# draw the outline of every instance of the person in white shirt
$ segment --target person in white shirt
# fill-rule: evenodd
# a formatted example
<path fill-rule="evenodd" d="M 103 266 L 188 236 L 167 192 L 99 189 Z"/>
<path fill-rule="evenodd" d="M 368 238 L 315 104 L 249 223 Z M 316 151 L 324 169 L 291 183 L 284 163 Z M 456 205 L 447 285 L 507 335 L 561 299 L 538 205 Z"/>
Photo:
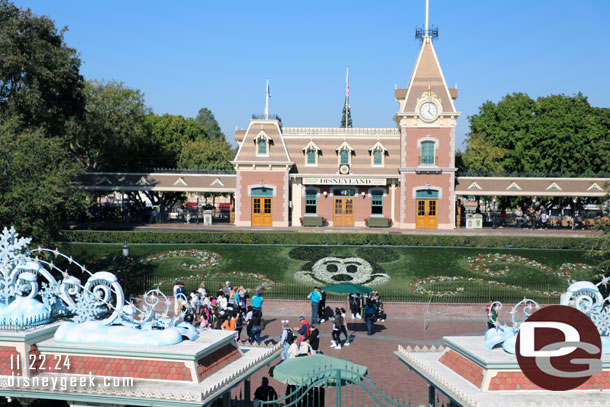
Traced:
<path fill-rule="evenodd" d="M 299 350 L 298 337 L 295 336 L 291 345 L 289 346 L 288 351 L 288 357 L 289 359 L 297 357 L 299 354 Z"/>

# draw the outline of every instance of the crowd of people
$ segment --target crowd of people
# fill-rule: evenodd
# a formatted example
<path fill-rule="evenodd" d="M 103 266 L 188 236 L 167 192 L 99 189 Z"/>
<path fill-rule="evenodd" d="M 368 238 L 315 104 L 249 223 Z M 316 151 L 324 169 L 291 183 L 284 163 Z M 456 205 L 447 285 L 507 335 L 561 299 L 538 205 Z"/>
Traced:
<path fill-rule="evenodd" d="M 493 228 L 500 227 L 513 226 L 519 229 L 536 229 L 541 230 L 551 228 L 570 228 L 573 230 L 586 228 L 584 226 L 606 221 L 608 220 L 600 215 L 590 219 L 586 219 L 581 211 L 576 211 L 571 215 L 564 215 L 559 213 L 559 210 L 548 208 L 539 202 L 534 202 L 530 205 L 506 209 L 502 208 L 499 212 L 495 211 L 488 207 L 483 211 L 480 204 L 478 203 L 474 213 L 483 215 L 485 223 Z M 467 211 L 462 200 L 458 200 L 457 206 L 460 223 L 460 227 L 465 227 Z"/>
<path fill-rule="evenodd" d="M 261 344 L 261 335 L 264 325 L 262 308 L 264 299 L 260 288 L 250 299 L 244 286 L 233 287 L 228 280 L 213 293 L 208 292 L 203 281 L 199 288 L 187 295 L 183 283 L 179 281 L 173 287 L 174 303 L 174 315 L 202 330 L 215 329 L 234 331 L 236 341 L 240 341 L 244 327 L 246 328 L 246 336 L 249 343 Z M 333 310 L 326 306 L 326 293 L 316 286 L 308 296 L 311 301 L 312 318 L 310 323 L 303 315 L 298 318 L 299 325 L 291 328 L 289 320 L 282 320 L 282 330 L 279 342 L 284 348 L 281 354 L 282 360 L 319 353 L 320 339 L 316 325 L 329 321 L 332 325 L 332 337 L 330 347 L 336 349 L 351 345 L 347 326 L 348 314 L 345 308 L 337 307 Z M 384 321 L 387 316 L 384 311 L 384 307 L 377 291 L 370 294 L 349 294 L 348 297 L 351 319 L 364 319 L 367 327 L 367 334 L 372 335 L 374 331 L 374 323 L 379 320 Z"/>
<path fill-rule="evenodd" d="M 187 295 L 183 283 L 178 281 L 173 287 L 174 303 L 174 316 L 181 316 L 183 320 L 202 330 L 209 329 L 216 329 L 234 331 L 238 342 L 241 338 L 242 332 L 245 326 L 248 340 L 250 344 L 256 343 L 260 345 L 263 326 L 263 320 L 262 307 L 264 299 L 261 290 L 256 290 L 255 295 L 248 299 L 247 291 L 243 286 L 237 287 L 232 287 L 230 281 L 226 281 L 225 286 L 219 286 L 215 293 L 208 293 L 204 281 L 199 288 Z M 250 305 L 246 305 L 248 300 L 250 299 Z"/>

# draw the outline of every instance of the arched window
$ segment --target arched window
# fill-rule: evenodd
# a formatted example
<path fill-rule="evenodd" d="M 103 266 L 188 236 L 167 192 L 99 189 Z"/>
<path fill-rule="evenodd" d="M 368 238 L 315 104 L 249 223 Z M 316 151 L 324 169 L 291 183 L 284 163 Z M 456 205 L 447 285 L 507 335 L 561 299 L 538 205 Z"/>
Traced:
<path fill-rule="evenodd" d="M 373 165 L 378 166 L 384 165 L 382 160 L 383 156 L 383 151 L 379 149 L 373 151 Z"/>

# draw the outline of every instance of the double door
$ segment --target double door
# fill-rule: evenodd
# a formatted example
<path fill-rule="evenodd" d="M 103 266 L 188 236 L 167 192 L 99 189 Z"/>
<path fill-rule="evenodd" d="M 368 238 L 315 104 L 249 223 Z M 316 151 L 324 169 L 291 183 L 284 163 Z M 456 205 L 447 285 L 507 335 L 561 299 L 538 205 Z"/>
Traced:
<path fill-rule="evenodd" d="M 254 197 L 252 199 L 252 226 L 272 226 L 272 198 Z"/>
<path fill-rule="evenodd" d="M 437 221 L 438 217 L 437 212 L 438 200 L 434 199 L 417 199 L 417 209 L 416 228 L 424 228 L 437 229 Z"/>
<path fill-rule="evenodd" d="M 354 226 L 354 197 L 346 197 L 344 198 L 334 198 L 334 226 Z"/>

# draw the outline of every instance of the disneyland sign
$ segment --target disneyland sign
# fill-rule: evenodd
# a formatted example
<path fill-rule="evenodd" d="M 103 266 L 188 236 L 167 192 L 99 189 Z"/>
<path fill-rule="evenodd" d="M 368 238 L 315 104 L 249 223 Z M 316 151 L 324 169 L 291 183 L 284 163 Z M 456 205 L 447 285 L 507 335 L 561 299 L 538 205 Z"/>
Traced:
<path fill-rule="evenodd" d="M 374 186 L 381 185 L 386 185 L 386 180 L 382 178 L 352 178 L 330 177 L 323 177 L 319 178 L 303 178 L 303 184 L 306 185 L 370 185 Z"/>

